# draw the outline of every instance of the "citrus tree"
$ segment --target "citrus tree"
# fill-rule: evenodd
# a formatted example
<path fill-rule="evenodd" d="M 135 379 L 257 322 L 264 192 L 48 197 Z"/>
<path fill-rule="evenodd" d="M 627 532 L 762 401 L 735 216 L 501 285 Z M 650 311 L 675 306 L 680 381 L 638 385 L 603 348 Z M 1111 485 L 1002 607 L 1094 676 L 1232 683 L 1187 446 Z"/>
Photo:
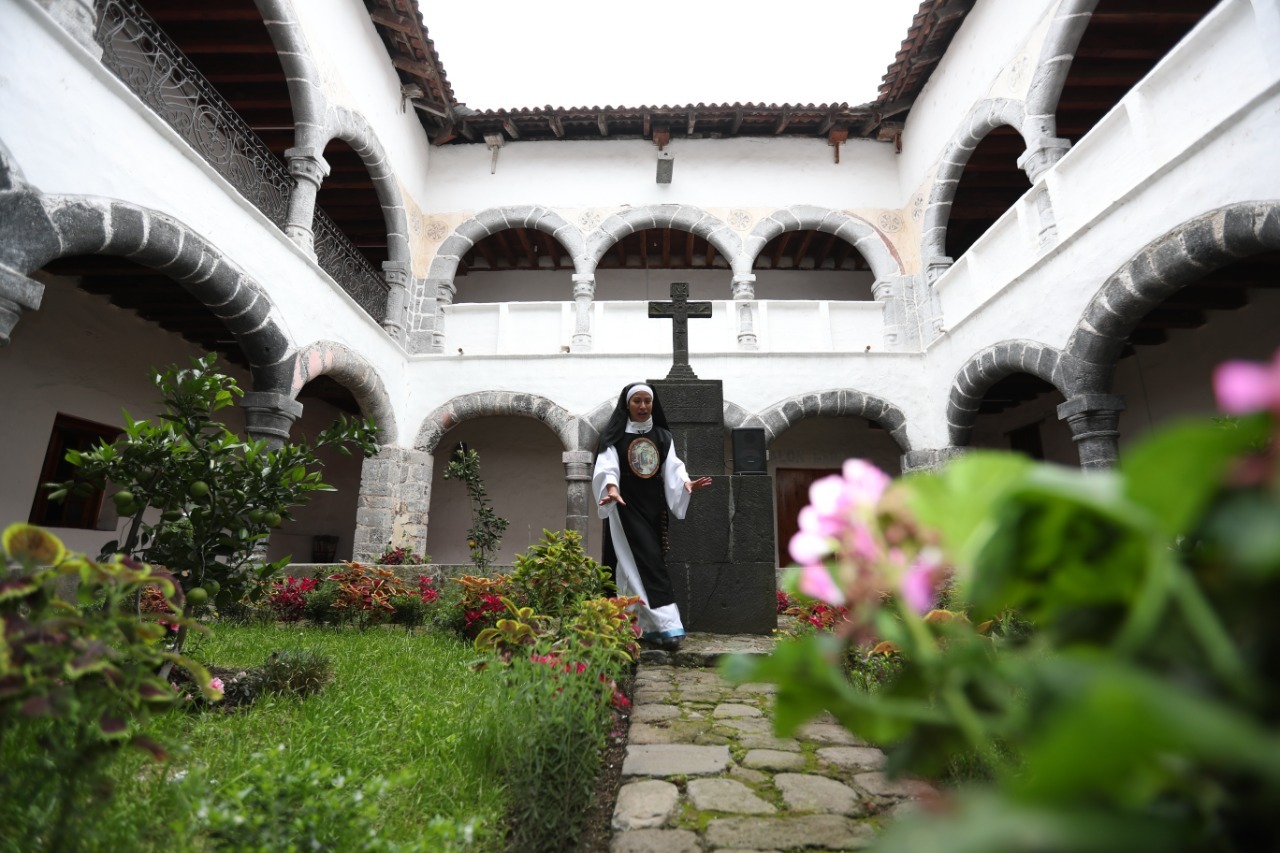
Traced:
<path fill-rule="evenodd" d="M 168 568 L 184 591 L 188 609 L 214 601 L 230 603 L 257 586 L 256 582 L 278 571 L 290 558 L 266 564 L 257 546 L 290 516 L 290 508 L 307 503 L 314 492 L 334 490 L 321 479 L 318 449 L 331 446 L 347 456 L 353 444 L 367 456 L 375 454 L 377 429 L 372 422 L 341 418 L 311 441 L 288 442 L 273 451 L 261 440 L 245 440 L 214 418 L 215 413 L 232 405 L 243 393 L 234 379 L 215 370 L 216 356 L 210 354 L 181 369 L 172 367 L 153 376 L 163 398 L 164 411 L 156 421 L 135 421 L 125 412 L 126 430 L 114 443 L 103 442 L 89 451 L 70 451 L 66 457 L 78 469 L 75 480 L 50 484 L 53 499 L 61 499 L 72 489 L 113 484 L 120 488 L 111 498 L 125 524 L 123 538 L 106 543 L 102 556 L 117 552 Z"/>

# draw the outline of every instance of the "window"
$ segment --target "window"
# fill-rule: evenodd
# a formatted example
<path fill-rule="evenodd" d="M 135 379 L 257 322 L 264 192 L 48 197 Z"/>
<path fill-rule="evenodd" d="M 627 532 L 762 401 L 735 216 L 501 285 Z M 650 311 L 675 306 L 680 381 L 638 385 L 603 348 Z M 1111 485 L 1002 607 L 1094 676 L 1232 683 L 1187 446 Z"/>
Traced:
<path fill-rule="evenodd" d="M 49 501 L 47 496 L 50 490 L 44 487 L 44 483 L 65 481 L 74 477 L 76 469 L 65 458 L 68 450 L 84 451 L 96 446 L 101 439 L 111 443 L 122 433 L 120 429 L 58 413 L 55 419 L 29 519 L 31 523 L 49 527 L 96 529 L 103 498 L 102 490 L 94 489 L 86 497 L 70 493 L 60 502 Z"/>

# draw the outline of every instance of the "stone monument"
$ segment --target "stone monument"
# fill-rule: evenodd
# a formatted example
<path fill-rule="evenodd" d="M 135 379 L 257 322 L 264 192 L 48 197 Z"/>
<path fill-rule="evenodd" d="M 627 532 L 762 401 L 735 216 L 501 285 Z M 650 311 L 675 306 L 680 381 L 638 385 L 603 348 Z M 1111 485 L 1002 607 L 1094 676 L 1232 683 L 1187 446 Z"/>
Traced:
<path fill-rule="evenodd" d="M 688 302 L 688 283 L 678 282 L 671 285 L 671 302 L 649 302 L 649 317 L 673 319 L 673 366 L 665 379 L 649 380 L 662 404 L 679 453 L 693 478 L 710 475 L 714 484 L 693 496 L 686 519 L 671 522 L 666 560 L 685 628 L 691 632 L 730 634 L 751 633 L 768 634 L 776 627 L 776 574 L 773 523 L 773 478 L 767 474 L 726 476 L 722 381 L 698 379 L 688 360 L 688 319 L 711 317 L 711 302 Z"/>

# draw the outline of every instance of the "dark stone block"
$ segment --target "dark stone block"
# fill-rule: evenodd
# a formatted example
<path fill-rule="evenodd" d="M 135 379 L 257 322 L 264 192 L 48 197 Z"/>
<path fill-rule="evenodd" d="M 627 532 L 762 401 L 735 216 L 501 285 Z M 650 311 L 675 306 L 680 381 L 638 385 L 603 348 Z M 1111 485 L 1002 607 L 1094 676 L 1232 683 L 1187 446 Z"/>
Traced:
<path fill-rule="evenodd" d="M 109 242 L 103 253 L 124 256 L 132 255 L 142 247 L 146 238 L 147 217 L 143 211 L 132 206 L 114 202 L 111 206 L 111 222 Z"/>
<path fill-rule="evenodd" d="M 729 551 L 730 505 L 731 492 L 730 477 L 722 475 L 713 477 L 713 485 L 692 496 L 685 520 L 670 519 L 669 528 L 669 550 L 666 556 L 667 562 L 721 562 L 726 560 Z"/>
<path fill-rule="evenodd" d="M 685 463 L 691 476 L 722 475 L 725 469 L 724 456 L 724 438 L 722 428 L 716 425 L 673 427 L 673 431 L 677 452 Z"/>
<path fill-rule="evenodd" d="M 1072 354 L 1082 361 L 1095 364 L 1112 365 L 1117 361 L 1123 348 L 1124 338 L 1105 337 L 1095 334 L 1083 328 L 1078 328 L 1073 336 L 1072 347 Z"/>
<path fill-rule="evenodd" d="M 243 310 L 242 306 L 243 313 L 227 320 L 226 325 L 234 333 L 251 331 L 262 325 L 270 313 L 272 305 L 265 296 L 257 296 L 256 300 L 249 304 L 247 310 Z M 251 298 L 256 295 L 251 291 L 247 293 Z"/>
<path fill-rule="evenodd" d="M 179 253 L 184 236 L 182 227 L 168 218 L 153 215 L 150 219 L 150 229 L 145 247 L 138 253 L 137 260 L 145 266 L 156 268 L 165 267 L 173 261 Z"/>
<path fill-rule="evenodd" d="M 277 365 L 285 356 L 288 350 L 288 338 L 272 323 L 255 331 L 238 337 L 239 343 L 254 370 L 254 390 L 263 391 L 277 391 L 288 390 L 291 378 L 292 362 L 288 365 L 282 384 L 258 385 L 259 368 Z M 277 377 L 273 373 L 272 378 L 273 384 Z"/>
<path fill-rule="evenodd" d="M 669 423 L 674 431 L 686 425 L 697 424 L 723 424 L 723 384 L 718 380 L 649 380 L 648 384 L 653 387 Z"/>
<path fill-rule="evenodd" d="M 695 632 L 729 634 L 770 634 L 776 627 L 776 575 L 773 561 L 750 563 L 668 563 L 676 593 L 677 602 L 686 630 Z"/>
<path fill-rule="evenodd" d="M 51 218 L 60 235 L 63 246 L 60 253 L 67 255 L 99 252 L 105 241 L 104 213 L 100 208 L 81 202 L 75 202 L 60 205 L 52 211 Z"/>
<path fill-rule="evenodd" d="M 774 492 L 774 478 L 768 475 L 741 475 L 729 477 L 732 496 L 731 502 L 728 561 L 736 563 L 773 561 L 776 557 L 773 526 Z"/>
<path fill-rule="evenodd" d="M 1229 263 L 1233 258 L 1215 232 L 1215 216 L 1205 216 L 1197 219 L 1182 232 L 1181 239 L 1186 255 L 1196 263 L 1211 269 L 1216 269 Z"/>
<path fill-rule="evenodd" d="M 202 281 L 189 281 L 181 285 L 196 299 L 206 306 L 223 304 L 227 302 L 240 283 L 242 274 L 227 262 L 221 262 L 209 277 Z"/>
<path fill-rule="evenodd" d="M 25 274 L 40 268 L 60 253 L 60 241 L 56 231 L 37 195 L 30 192 L 16 191 L 0 194 L 0 222 L 3 226 L 0 230 L 0 260 L 20 273 Z"/>

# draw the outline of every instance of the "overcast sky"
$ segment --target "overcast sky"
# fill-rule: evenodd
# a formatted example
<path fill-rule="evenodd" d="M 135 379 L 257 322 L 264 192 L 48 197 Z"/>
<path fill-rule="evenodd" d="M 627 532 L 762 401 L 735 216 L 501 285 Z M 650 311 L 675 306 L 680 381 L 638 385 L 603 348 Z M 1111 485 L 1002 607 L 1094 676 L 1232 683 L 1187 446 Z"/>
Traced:
<path fill-rule="evenodd" d="M 615 0 L 424 0 L 419 7 L 457 99 L 475 109 L 542 107 L 677 105 L 696 103 L 865 103 L 875 99 L 879 82 L 902 41 L 921 0 L 684 0 L 657 2 L 619 2 Z"/>

